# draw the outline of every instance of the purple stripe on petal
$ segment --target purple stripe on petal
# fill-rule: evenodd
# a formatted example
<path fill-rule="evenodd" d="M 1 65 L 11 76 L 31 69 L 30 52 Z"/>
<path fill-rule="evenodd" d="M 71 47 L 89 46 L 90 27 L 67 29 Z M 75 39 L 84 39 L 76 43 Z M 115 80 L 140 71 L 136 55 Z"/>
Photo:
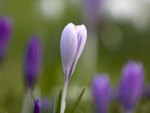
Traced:
<path fill-rule="evenodd" d="M 81 46 L 82 39 L 82 35 L 79 33 L 77 38 L 78 40 L 77 50 L 76 55 L 77 55 Z"/>
<path fill-rule="evenodd" d="M 78 42 L 77 47 L 76 55 L 74 60 L 71 66 L 69 73 L 69 79 L 71 75 L 72 75 L 75 64 L 75 61 L 77 57 L 79 50 L 81 46 L 82 37 L 80 33 L 79 32 L 77 39 Z"/>

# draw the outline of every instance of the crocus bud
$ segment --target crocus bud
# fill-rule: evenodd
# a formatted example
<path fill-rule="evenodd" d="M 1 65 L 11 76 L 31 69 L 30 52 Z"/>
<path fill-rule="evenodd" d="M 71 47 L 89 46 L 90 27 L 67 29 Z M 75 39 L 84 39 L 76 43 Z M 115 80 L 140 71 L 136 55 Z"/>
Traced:
<path fill-rule="evenodd" d="M 119 94 L 121 103 L 125 112 L 133 112 L 137 104 L 140 99 L 143 89 L 144 79 L 144 72 L 142 64 L 140 63 L 134 62 L 132 61 L 125 65 L 125 67 L 123 69 L 120 85 L 120 89 Z"/>
<path fill-rule="evenodd" d="M 34 113 L 41 113 L 41 105 L 39 101 L 40 100 L 36 100 L 34 103 Z"/>
<path fill-rule="evenodd" d="M 73 73 L 77 62 L 82 52 L 86 42 L 87 35 L 87 31 L 85 26 L 83 25 L 76 26 L 72 23 L 69 23 L 64 29 L 62 33 L 61 38 L 60 46 L 61 54 L 63 69 L 65 77 L 65 81 L 64 88 L 62 93 L 61 108 L 61 113 L 64 113 L 66 105 L 66 103 L 65 101 L 67 92 L 68 82 L 70 78 Z"/>
<path fill-rule="evenodd" d="M 25 58 L 25 82 L 27 87 L 33 87 L 36 81 L 40 70 L 41 62 L 41 56 L 42 52 L 41 43 L 39 39 L 35 37 L 32 37 L 29 41 L 27 47 Z"/>
<path fill-rule="evenodd" d="M 64 29 L 62 33 L 60 46 L 61 51 L 61 55 L 63 68 L 64 74 L 67 80 L 68 79 L 69 79 L 73 72 L 77 62 L 81 54 L 86 42 L 87 35 L 87 31 L 85 26 L 84 25 L 76 26 L 72 23 L 69 23 Z"/>
<path fill-rule="evenodd" d="M 111 100 L 111 87 L 109 79 L 110 78 L 106 75 L 102 75 L 100 76 L 96 75 L 93 80 L 92 87 L 93 99 L 95 104 L 96 110 L 97 113 L 107 113 L 108 107 Z"/>
<path fill-rule="evenodd" d="M 6 49 L 7 47 L 9 42 L 12 29 L 12 22 L 10 18 L 8 17 L 0 17 L 0 62 L 1 62 L 5 55 Z"/>

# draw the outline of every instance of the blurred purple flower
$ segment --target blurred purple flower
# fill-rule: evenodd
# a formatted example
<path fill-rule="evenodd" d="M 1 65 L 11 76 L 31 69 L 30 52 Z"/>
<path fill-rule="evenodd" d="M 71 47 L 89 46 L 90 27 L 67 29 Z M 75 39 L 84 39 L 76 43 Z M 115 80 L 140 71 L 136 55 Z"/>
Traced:
<path fill-rule="evenodd" d="M 86 42 L 87 35 L 87 31 L 85 26 L 84 25 L 76 26 L 72 23 L 69 23 L 64 29 L 62 33 L 60 46 L 61 52 L 62 63 L 65 77 L 65 80 L 68 80 L 71 76 L 73 72 L 77 62 L 82 52 Z"/>
<path fill-rule="evenodd" d="M 0 17 L 0 62 L 1 62 L 5 55 L 5 54 L 8 44 L 9 43 L 12 30 L 12 22 L 10 18 L 8 17 Z"/>
<path fill-rule="evenodd" d="M 41 104 L 38 99 L 34 102 L 34 113 L 41 113 Z"/>
<path fill-rule="evenodd" d="M 25 58 L 25 80 L 26 86 L 31 88 L 32 87 L 33 87 L 36 81 L 40 70 L 41 64 L 42 51 L 41 42 L 38 38 L 34 37 L 32 37 L 29 41 L 27 47 Z"/>
<path fill-rule="evenodd" d="M 111 100 L 111 87 L 109 79 L 110 78 L 106 75 L 100 75 L 102 76 L 96 75 L 93 80 L 92 88 L 93 98 L 95 104 L 96 110 L 97 113 L 107 113 L 108 107 Z"/>
<path fill-rule="evenodd" d="M 142 64 L 140 63 L 134 62 L 132 61 L 125 65 L 125 67 L 123 69 L 122 76 L 120 84 L 120 90 L 119 92 L 121 104 L 123 105 L 124 110 L 128 112 L 130 111 L 134 111 L 135 108 L 138 103 L 138 101 L 139 101 L 143 90 L 144 78 L 144 72 Z"/>
<path fill-rule="evenodd" d="M 50 112 L 52 109 L 52 105 L 51 101 L 47 98 L 46 97 L 42 97 L 40 100 L 41 106 L 42 111 Z"/>
<path fill-rule="evenodd" d="M 100 17 L 100 5 L 102 0 L 84 0 L 83 2 L 85 15 L 84 19 L 85 21 L 92 30 L 94 30 L 92 29 L 96 30 L 96 26 L 98 25 Z"/>

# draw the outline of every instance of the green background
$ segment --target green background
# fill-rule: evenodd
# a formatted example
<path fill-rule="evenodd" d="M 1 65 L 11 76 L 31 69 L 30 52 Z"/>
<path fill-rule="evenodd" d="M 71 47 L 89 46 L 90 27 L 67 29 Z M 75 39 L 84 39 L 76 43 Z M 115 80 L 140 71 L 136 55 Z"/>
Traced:
<path fill-rule="evenodd" d="M 39 0 L 0 0 L 0 16 L 10 16 L 13 21 L 13 31 L 12 36 L 5 60 L 3 64 L 0 68 L 0 113 L 17 113 L 21 112 L 23 98 L 25 93 L 24 82 L 23 78 L 24 74 L 23 70 L 25 49 L 27 43 L 29 38 L 35 35 L 40 37 L 42 41 L 43 51 L 43 60 L 41 72 L 37 84 L 37 88 L 40 92 L 41 96 L 48 96 L 51 100 L 56 90 L 57 91 L 63 87 L 63 82 L 64 80 L 60 54 L 60 39 L 63 28 L 70 22 L 72 22 L 75 24 L 86 24 L 83 20 L 84 10 L 83 12 L 81 1 L 79 0 L 78 3 L 72 3 L 68 0 L 64 0 L 65 8 L 63 14 L 59 17 L 57 19 L 53 18 L 44 18 L 38 8 L 36 8 L 36 4 Z M 143 62 L 144 67 L 145 71 L 145 82 L 148 82 L 150 78 L 149 76 L 150 74 L 149 67 L 150 69 L 150 31 L 149 26 L 145 29 L 141 31 L 137 30 L 134 26 L 127 22 L 123 23 L 114 20 L 108 17 L 106 18 L 101 15 L 102 17 L 101 21 L 98 22 L 98 26 L 95 32 L 97 37 L 91 37 L 89 27 L 87 27 L 88 34 L 87 43 L 75 70 L 70 82 L 68 91 L 69 91 L 67 98 L 67 112 L 72 108 L 72 103 L 74 103 L 77 96 L 83 88 L 86 88 L 82 101 L 78 107 L 76 112 L 81 113 L 93 113 L 93 103 L 91 99 L 91 85 L 92 79 L 95 74 L 102 73 L 108 73 L 113 86 L 118 87 L 120 77 L 122 68 L 129 60 L 135 60 Z M 149 100 L 144 100 L 139 104 L 138 111 L 139 113 L 143 113 L 144 110 L 146 113 L 150 112 L 150 109 L 147 107 L 150 105 Z M 118 102 L 114 102 L 111 104 L 110 113 L 119 113 L 121 109 Z M 121 31 L 121 42 L 119 46 L 116 46 L 115 43 L 110 43 L 116 39 L 117 34 L 115 34 L 115 29 L 116 32 Z M 107 46 L 103 43 L 103 39 L 105 39 Z M 91 44 L 91 39 L 95 43 L 97 44 Z M 57 10 L 55 13 L 57 14 Z M 97 50 L 94 52 L 92 51 Z"/>

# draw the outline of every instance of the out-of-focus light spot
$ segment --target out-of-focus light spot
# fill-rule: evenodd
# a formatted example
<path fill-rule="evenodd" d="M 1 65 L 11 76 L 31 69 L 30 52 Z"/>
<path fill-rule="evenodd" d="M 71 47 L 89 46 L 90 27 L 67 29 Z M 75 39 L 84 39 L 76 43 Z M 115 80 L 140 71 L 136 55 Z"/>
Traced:
<path fill-rule="evenodd" d="M 38 3 L 38 8 L 43 16 L 44 17 L 47 19 L 55 19 L 53 20 L 58 19 L 59 19 L 63 16 L 65 9 L 65 2 L 62 0 L 39 0 Z"/>
<path fill-rule="evenodd" d="M 137 12 L 136 7 L 136 5 L 139 5 L 137 4 L 134 4 L 133 0 L 132 1 L 126 0 L 108 0 L 110 1 L 106 1 L 105 5 L 106 9 L 111 16 L 114 16 L 112 17 L 119 19 L 117 18 L 121 19 L 125 19 L 123 20 L 129 19 Z"/>
<path fill-rule="evenodd" d="M 114 26 L 109 26 L 105 28 L 104 29 L 104 30 L 101 35 L 101 40 L 104 46 L 109 49 L 111 50 L 115 50 L 119 48 L 122 42 L 123 37 L 122 34 L 121 30 L 118 28 Z"/>
<path fill-rule="evenodd" d="M 141 0 L 142 2 L 150 6 L 150 0 Z"/>
<path fill-rule="evenodd" d="M 150 22 L 150 15 L 149 11 L 150 9 L 147 8 L 147 10 L 145 9 L 141 10 L 140 14 L 138 16 L 137 14 L 135 18 L 133 18 L 133 23 L 138 30 L 143 30 L 149 26 Z"/>
<path fill-rule="evenodd" d="M 149 1 L 145 0 L 144 1 L 142 0 L 105 0 L 104 2 L 103 9 L 104 13 L 105 13 L 109 15 L 114 19 L 121 21 L 128 21 L 132 22 L 135 26 L 139 28 L 143 28 L 147 26 L 147 25 L 150 20 L 150 12 L 149 14 L 150 6 L 150 1 L 148 6 L 147 2 Z"/>

